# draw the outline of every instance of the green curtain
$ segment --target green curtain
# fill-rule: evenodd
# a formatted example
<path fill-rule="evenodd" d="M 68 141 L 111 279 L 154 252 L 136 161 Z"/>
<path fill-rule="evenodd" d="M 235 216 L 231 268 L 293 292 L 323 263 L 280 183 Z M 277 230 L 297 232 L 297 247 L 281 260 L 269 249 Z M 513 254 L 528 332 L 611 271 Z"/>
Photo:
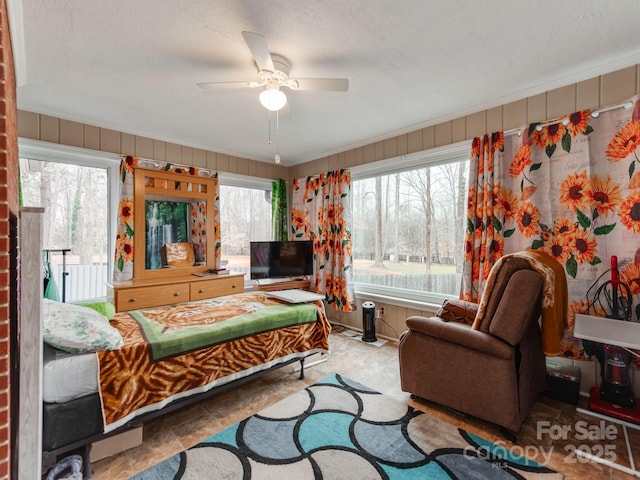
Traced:
<path fill-rule="evenodd" d="M 286 182 L 282 179 L 277 179 L 272 182 L 272 235 L 274 241 L 281 241 L 288 240 L 287 211 L 286 188 Z"/>

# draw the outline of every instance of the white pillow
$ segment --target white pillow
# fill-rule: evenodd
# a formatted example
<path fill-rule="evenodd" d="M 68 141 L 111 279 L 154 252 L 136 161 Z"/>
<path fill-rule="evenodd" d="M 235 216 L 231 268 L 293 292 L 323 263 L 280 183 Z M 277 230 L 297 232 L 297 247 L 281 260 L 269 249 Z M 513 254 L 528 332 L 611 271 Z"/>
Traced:
<path fill-rule="evenodd" d="M 83 353 L 107 350 L 116 350 L 122 347 L 123 340 L 119 331 L 110 325 L 106 317 L 93 309 L 83 306 L 43 299 L 43 317 L 44 329 L 43 333 L 44 341 L 54 347 L 70 353 Z"/>

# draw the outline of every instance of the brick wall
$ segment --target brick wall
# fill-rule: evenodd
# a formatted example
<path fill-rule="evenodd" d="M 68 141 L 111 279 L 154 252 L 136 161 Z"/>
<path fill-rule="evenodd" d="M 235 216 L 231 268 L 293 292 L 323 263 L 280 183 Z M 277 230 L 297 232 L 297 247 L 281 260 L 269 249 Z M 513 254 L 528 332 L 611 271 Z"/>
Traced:
<path fill-rule="evenodd" d="M 11 403 L 10 346 L 10 336 L 16 333 L 11 331 L 10 318 L 11 306 L 17 303 L 17 292 L 10 289 L 10 266 L 16 264 L 15 259 L 11 260 L 9 251 L 10 243 L 10 218 L 16 218 L 18 210 L 18 169 L 16 92 L 14 68 L 8 22 L 6 0 L 0 0 L 0 478 L 9 478 L 11 451 L 10 408 Z"/>

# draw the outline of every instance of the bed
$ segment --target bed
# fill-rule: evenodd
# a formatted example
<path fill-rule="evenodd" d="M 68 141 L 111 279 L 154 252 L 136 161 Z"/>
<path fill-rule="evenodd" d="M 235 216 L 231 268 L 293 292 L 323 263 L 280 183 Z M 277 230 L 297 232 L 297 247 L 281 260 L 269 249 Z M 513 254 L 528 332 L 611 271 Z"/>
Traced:
<path fill-rule="evenodd" d="M 68 319 L 67 306 L 47 301 L 44 306 L 45 329 L 43 435 L 43 472 L 51 467 L 59 458 L 74 450 L 85 457 L 85 477 L 90 474 L 88 458 L 91 443 L 136 426 L 151 418 L 248 380 L 267 371 L 295 362 L 301 362 L 301 378 L 304 374 L 304 359 L 311 355 L 329 353 L 329 339 L 330 327 L 321 301 L 291 304 L 270 296 L 268 292 L 247 292 L 205 300 L 117 313 L 109 322 L 103 315 L 97 323 L 81 327 L 46 322 L 48 318 Z M 79 348 L 77 343 L 61 345 L 55 334 L 66 330 L 73 333 L 80 330 L 92 332 L 92 336 L 106 344 L 106 349 L 90 345 Z M 63 313 L 51 314 L 50 309 L 62 309 Z M 83 353 L 83 349 L 101 351 Z M 81 313 L 93 316 L 85 309 Z"/>

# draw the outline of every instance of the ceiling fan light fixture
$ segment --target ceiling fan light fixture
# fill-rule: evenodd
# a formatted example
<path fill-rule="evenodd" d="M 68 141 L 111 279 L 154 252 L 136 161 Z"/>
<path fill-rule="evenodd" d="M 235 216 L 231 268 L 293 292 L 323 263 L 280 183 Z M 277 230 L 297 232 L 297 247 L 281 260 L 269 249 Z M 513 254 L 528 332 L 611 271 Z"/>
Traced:
<path fill-rule="evenodd" d="M 284 92 L 283 92 L 277 88 L 268 88 L 260 93 L 259 98 L 261 104 L 268 110 L 273 111 L 277 111 L 284 107 L 287 101 L 287 98 Z"/>

